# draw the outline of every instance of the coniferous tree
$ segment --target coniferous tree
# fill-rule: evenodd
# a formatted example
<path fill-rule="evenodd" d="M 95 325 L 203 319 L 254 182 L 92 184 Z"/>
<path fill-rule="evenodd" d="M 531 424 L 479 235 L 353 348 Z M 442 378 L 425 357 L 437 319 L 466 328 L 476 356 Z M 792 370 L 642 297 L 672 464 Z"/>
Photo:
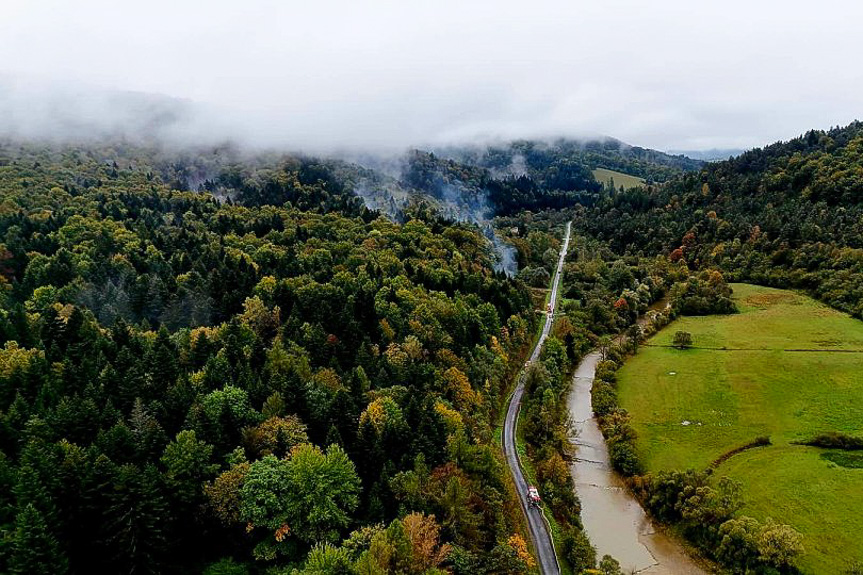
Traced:
<path fill-rule="evenodd" d="M 104 533 L 106 537 L 104 543 L 109 554 L 109 564 L 116 572 L 126 574 L 160 574 L 167 547 L 166 532 L 172 520 L 172 514 L 168 511 L 159 474 L 153 465 L 142 470 L 128 464 L 118 470 L 113 492 L 109 494 L 109 506 L 106 512 Z"/>
<path fill-rule="evenodd" d="M 16 516 L 14 539 L 9 560 L 9 572 L 14 575 L 64 575 L 68 570 L 68 563 L 57 540 L 50 530 L 43 516 L 32 503 L 28 503 Z"/>

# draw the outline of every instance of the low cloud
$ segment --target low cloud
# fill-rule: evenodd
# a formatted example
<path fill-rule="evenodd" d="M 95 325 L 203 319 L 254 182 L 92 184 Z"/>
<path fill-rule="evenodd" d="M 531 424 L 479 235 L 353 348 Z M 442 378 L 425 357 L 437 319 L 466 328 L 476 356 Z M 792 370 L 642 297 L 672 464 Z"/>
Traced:
<path fill-rule="evenodd" d="M 0 14 L 0 131 L 51 137 L 119 131 L 200 140 L 229 138 L 260 146 L 310 150 L 392 149 L 496 138 L 608 135 L 639 145 L 661 149 L 739 148 L 791 137 L 807 129 L 848 123 L 863 110 L 863 74 L 856 59 L 863 50 L 863 37 L 858 32 L 863 6 L 846 0 L 696 3 L 681 0 L 586 2 L 549 1 L 405 2 L 361 0 L 309 3 L 250 0 L 246 2 L 162 0 L 120 4 L 103 0 L 6 0 Z"/>

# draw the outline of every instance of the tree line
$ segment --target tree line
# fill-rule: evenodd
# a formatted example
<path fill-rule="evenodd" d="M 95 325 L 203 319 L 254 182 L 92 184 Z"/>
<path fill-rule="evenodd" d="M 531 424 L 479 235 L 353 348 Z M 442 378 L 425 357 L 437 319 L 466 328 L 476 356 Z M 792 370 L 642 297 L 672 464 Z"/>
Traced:
<path fill-rule="evenodd" d="M 666 255 L 685 262 L 694 269 L 718 269 L 730 281 L 744 281 L 776 287 L 802 289 L 831 306 L 863 318 L 863 133 L 863 124 L 856 122 L 845 127 L 822 131 L 811 131 L 799 138 L 750 151 L 728 161 L 709 164 L 701 171 L 680 176 L 662 185 L 630 190 L 605 198 L 586 210 L 578 221 L 583 233 L 608 243 L 615 253 L 636 256 Z"/>

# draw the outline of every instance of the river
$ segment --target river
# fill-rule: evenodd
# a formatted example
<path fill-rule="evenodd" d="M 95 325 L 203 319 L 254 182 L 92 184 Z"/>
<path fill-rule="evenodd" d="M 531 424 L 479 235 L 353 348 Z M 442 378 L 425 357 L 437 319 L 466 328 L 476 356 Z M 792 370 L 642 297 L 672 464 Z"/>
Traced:
<path fill-rule="evenodd" d="M 582 509 L 581 515 L 585 530 L 599 557 L 609 554 L 619 561 L 625 573 L 635 572 L 653 575 L 707 575 L 706 571 L 688 557 L 679 543 L 662 532 L 656 530 L 638 502 L 625 487 L 620 477 L 612 470 L 605 441 L 592 410 L 591 391 L 596 366 L 600 359 L 599 352 L 595 351 L 585 357 L 576 370 L 568 401 L 568 407 L 577 432 L 574 441 L 577 447 L 576 459 L 570 468 Z"/>

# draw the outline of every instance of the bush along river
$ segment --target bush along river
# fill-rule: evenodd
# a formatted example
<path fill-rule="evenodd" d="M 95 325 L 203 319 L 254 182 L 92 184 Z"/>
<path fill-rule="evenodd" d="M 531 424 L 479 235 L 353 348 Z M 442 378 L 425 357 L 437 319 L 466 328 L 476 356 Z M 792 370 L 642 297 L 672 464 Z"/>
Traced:
<path fill-rule="evenodd" d="M 655 575 L 706 575 L 706 571 L 688 557 L 678 542 L 655 528 L 640 505 L 611 466 L 605 439 L 593 414 L 591 392 L 596 367 L 600 359 L 599 351 L 594 351 L 585 357 L 576 370 L 567 405 L 576 429 L 574 441 L 577 448 L 576 457 L 570 468 L 581 505 L 581 517 L 587 535 L 597 550 L 598 557 L 608 554 L 618 560 L 625 573 L 634 572 Z"/>

